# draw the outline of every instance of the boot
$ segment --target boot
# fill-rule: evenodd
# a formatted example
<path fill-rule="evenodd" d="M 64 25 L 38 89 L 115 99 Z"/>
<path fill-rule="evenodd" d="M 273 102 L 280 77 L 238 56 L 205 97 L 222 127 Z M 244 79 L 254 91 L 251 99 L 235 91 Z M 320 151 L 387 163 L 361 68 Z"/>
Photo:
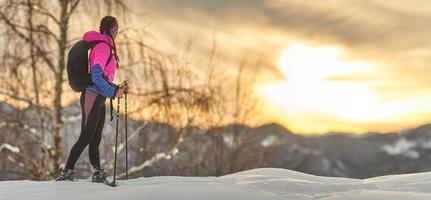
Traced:
<path fill-rule="evenodd" d="M 98 169 L 94 171 L 92 177 L 92 182 L 103 183 L 108 183 L 110 182 L 106 179 L 108 175 L 107 174 L 104 169 Z"/>
<path fill-rule="evenodd" d="M 63 168 L 59 175 L 56 179 L 56 181 L 67 181 L 65 180 L 71 181 L 75 181 L 74 176 L 74 170 L 69 169 L 65 168 Z"/>

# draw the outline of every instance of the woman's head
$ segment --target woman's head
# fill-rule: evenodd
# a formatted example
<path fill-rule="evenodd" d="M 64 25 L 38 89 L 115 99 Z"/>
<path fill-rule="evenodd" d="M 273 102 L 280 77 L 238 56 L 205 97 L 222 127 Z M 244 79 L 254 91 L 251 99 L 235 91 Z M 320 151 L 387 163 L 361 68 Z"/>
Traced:
<path fill-rule="evenodd" d="M 115 39 L 117 35 L 118 29 L 119 27 L 116 18 L 112 16 L 106 16 L 102 18 L 99 29 L 102 34 L 106 35 L 111 37 L 113 41 L 113 49 L 115 53 L 114 54 L 117 61 L 117 63 L 118 63 L 119 61 L 119 60 L 115 43 Z M 118 64 L 117 65 L 118 68 Z"/>
<path fill-rule="evenodd" d="M 113 37 L 111 38 L 115 39 L 118 31 L 119 26 L 118 25 L 116 18 L 112 16 L 107 16 L 103 17 L 100 23 L 100 25 L 99 29 L 101 33 Z"/>

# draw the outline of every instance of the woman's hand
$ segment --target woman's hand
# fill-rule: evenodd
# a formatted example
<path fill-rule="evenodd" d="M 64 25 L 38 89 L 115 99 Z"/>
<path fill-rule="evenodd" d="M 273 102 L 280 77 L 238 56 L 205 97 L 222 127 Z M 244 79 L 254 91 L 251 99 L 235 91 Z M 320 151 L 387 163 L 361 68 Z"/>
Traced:
<path fill-rule="evenodd" d="M 124 88 L 125 95 L 126 94 L 129 92 L 129 87 L 126 83 L 126 86 L 125 84 L 123 88 Z"/>
<path fill-rule="evenodd" d="M 118 98 L 122 98 L 123 97 L 126 90 L 126 88 L 124 87 L 119 87 L 116 93 L 116 97 Z"/>
<path fill-rule="evenodd" d="M 129 90 L 129 86 L 127 80 L 123 81 L 123 82 L 120 87 L 124 88 L 125 95 L 126 94 L 127 94 Z"/>

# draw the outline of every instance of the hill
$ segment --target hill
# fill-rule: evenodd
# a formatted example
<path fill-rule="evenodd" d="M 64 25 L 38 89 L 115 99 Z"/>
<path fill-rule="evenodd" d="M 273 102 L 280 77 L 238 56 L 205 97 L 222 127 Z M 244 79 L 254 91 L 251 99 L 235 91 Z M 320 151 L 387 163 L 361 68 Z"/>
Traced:
<path fill-rule="evenodd" d="M 256 169 L 219 177 L 162 177 L 142 178 L 126 180 L 120 180 L 117 187 L 113 188 L 102 184 L 92 183 L 87 180 L 81 180 L 77 182 L 31 181 L 0 181 L 0 195 L 2 199 L 39 200 L 61 199 L 66 200 L 86 199 L 97 200 L 139 200 L 143 199 L 162 200 L 217 200 L 221 199 L 274 200 L 294 199 L 299 200 L 309 200 L 314 199 L 325 200 L 358 199 L 365 200 L 369 199 L 418 200 L 431 198 L 431 173 L 414 174 L 380 177 L 361 180 L 357 179 L 335 178 L 314 176 L 288 170 L 268 168 L 264 169 Z"/>

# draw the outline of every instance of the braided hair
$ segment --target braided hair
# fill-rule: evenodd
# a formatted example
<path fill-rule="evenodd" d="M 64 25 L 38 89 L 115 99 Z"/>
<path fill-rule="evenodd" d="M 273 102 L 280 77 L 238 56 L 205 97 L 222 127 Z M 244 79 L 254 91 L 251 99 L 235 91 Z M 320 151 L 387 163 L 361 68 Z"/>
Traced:
<path fill-rule="evenodd" d="M 119 59 L 117 53 L 117 51 L 115 41 L 112 35 L 113 29 L 118 29 L 118 24 L 116 18 L 112 16 L 106 16 L 101 19 L 101 20 L 99 28 L 100 33 L 101 33 L 110 37 L 112 37 L 111 38 L 113 42 L 113 47 L 115 58 L 117 61 L 118 63 Z"/>

